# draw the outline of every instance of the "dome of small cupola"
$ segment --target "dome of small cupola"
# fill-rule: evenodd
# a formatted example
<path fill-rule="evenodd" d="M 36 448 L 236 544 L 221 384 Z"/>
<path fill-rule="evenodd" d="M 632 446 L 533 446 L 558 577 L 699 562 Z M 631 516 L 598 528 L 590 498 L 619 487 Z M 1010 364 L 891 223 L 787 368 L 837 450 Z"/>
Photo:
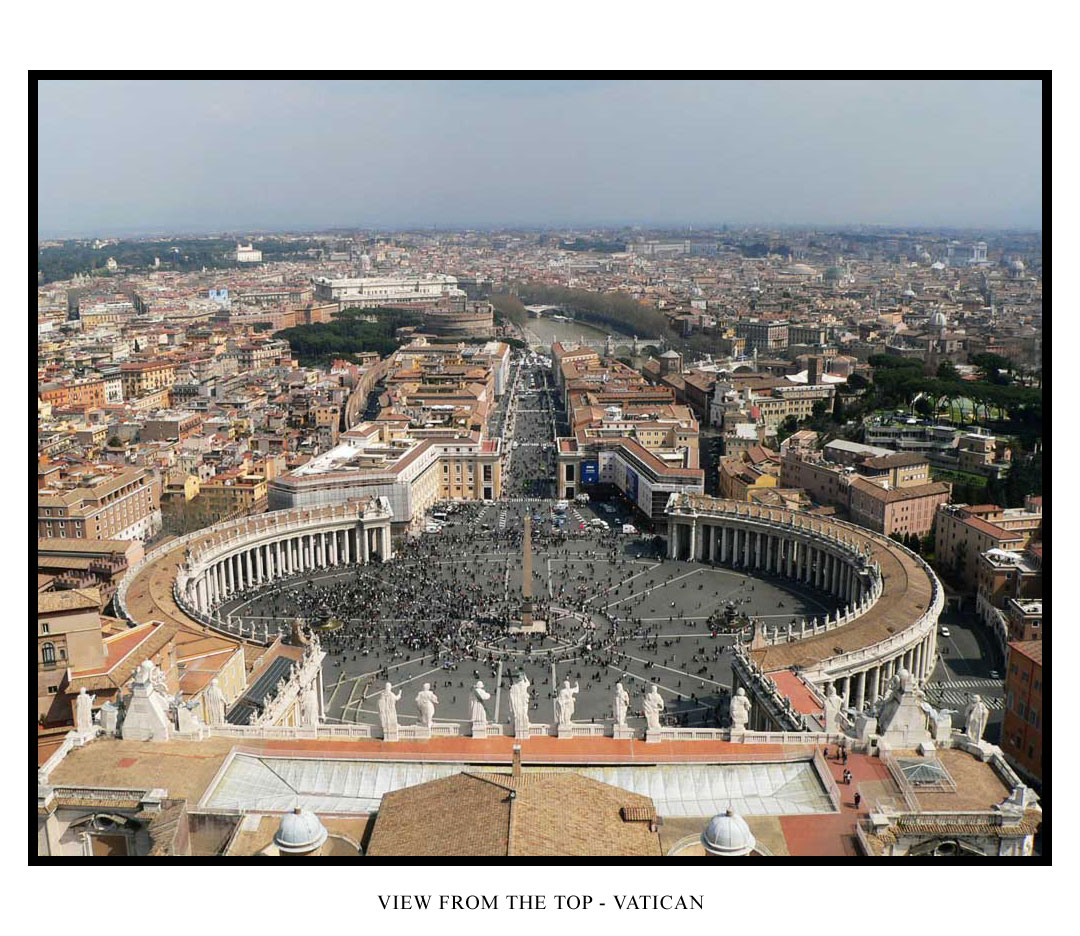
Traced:
<path fill-rule="evenodd" d="M 274 838 L 274 843 L 280 852 L 288 854 L 306 854 L 314 851 L 323 845 L 327 838 L 328 832 L 313 812 L 298 807 L 291 812 L 284 815 Z"/>
<path fill-rule="evenodd" d="M 702 846 L 709 855 L 728 857 L 738 857 L 750 854 L 756 848 L 756 841 L 744 819 L 736 814 L 729 808 L 725 813 L 712 817 L 701 836 Z"/>

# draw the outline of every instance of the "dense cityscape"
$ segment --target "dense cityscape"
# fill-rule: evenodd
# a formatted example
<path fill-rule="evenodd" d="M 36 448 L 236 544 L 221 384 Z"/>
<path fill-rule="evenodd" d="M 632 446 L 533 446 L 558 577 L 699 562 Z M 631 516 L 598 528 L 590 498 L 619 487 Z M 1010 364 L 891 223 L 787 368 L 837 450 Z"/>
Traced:
<path fill-rule="evenodd" d="M 850 225 L 718 225 L 345 229 L 38 239 L 37 250 L 37 839 L 39 857 L 459 856 L 844 857 L 1042 855 L 1043 791 L 1043 260 L 1041 231 Z"/>

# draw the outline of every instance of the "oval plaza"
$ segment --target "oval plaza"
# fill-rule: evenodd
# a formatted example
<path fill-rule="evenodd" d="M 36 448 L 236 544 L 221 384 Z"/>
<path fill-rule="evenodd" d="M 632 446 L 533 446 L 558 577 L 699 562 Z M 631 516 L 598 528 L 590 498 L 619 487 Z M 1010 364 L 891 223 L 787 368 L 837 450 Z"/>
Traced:
<path fill-rule="evenodd" d="M 654 537 L 599 531 L 575 505 L 580 531 L 550 521 L 551 503 L 498 500 L 468 504 L 440 547 L 397 522 L 390 498 L 373 492 L 363 497 L 272 512 L 212 527 L 152 549 L 122 580 L 115 603 L 125 618 L 235 640 L 251 658 L 278 660 L 242 687 L 208 686 L 190 700 L 163 694 L 151 666 L 137 672 L 130 696 L 96 724 L 82 723 L 39 773 L 39 814 L 61 848 L 65 825 L 85 815 L 87 789 L 127 787 L 137 806 L 155 796 L 234 827 L 221 854 L 245 854 L 261 848 L 316 852 L 336 837 L 353 853 L 459 855 L 477 823 L 503 829 L 486 854 L 513 854 L 505 816 L 478 792 L 493 783 L 576 816 L 589 835 L 543 846 L 545 854 L 611 853 L 686 856 L 792 855 L 1025 854 L 1041 813 L 1034 797 L 982 733 L 986 721 L 977 708 L 962 716 L 927 705 L 921 686 L 932 670 L 943 588 L 928 564 L 898 543 L 843 521 L 689 493 L 670 493 Z M 352 588 L 369 602 L 383 647 L 408 630 L 397 655 L 367 664 L 334 629 L 340 620 L 293 622 L 304 595 Z M 479 628 L 507 625 L 500 654 L 478 652 L 479 638 L 450 660 L 423 638 L 424 622 L 471 637 L 469 613 L 491 604 L 498 612 Z M 738 602 L 743 626 L 724 629 L 720 612 Z M 285 828 L 304 827 L 309 844 L 286 842 Z M 450 604 L 438 596 L 456 588 L 473 599 Z M 393 607 L 427 608 L 406 620 L 392 617 Z M 294 807 L 310 819 L 284 822 Z M 376 602 L 383 587 L 397 605 Z M 252 615 L 245 604 L 278 611 Z"/>

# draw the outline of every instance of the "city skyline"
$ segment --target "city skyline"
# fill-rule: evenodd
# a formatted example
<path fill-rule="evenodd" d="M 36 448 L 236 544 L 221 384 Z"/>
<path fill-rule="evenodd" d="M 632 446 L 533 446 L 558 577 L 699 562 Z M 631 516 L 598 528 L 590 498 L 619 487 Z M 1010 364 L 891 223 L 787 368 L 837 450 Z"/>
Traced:
<path fill-rule="evenodd" d="M 530 227 L 534 228 L 646 226 L 892 227 L 1026 230 L 1041 229 L 1041 84 L 1036 81 L 759 81 L 670 82 L 546 81 L 321 81 L 39 82 L 39 237 L 107 236 L 285 230 Z"/>

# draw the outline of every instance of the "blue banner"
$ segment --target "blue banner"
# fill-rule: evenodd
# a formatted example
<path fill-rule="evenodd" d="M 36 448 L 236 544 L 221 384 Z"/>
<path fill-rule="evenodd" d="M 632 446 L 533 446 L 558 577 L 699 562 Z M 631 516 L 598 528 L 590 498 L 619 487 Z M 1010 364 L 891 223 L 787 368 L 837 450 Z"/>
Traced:
<path fill-rule="evenodd" d="M 638 476 L 629 466 L 626 470 L 626 493 L 631 500 L 636 501 L 638 494 Z"/>
<path fill-rule="evenodd" d="M 584 484 L 595 484 L 599 483 L 599 474 L 598 461 L 593 460 L 591 461 L 585 461 L 581 463 L 581 482 Z"/>

